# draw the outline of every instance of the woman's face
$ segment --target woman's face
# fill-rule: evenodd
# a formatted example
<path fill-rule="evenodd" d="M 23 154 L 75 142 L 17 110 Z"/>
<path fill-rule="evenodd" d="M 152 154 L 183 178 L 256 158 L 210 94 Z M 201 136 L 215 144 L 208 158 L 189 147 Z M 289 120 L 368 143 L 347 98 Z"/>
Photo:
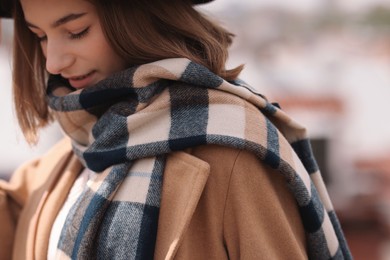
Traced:
<path fill-rule="evenodd" d="M 27 24 L 30 30 L 36 35 L 46 59 L 46 68 L 49 73 L 54 74 L 60 74 L 65 78 L 69 79 L 69 83 L 76 88 L 85 88 L 90 86 L 118 71 L 125 69 L 126 63 L 120 56 L 115 53 L 104 36 L 96 9 L 93 4 L 85 0 L 20 0 Z"/>

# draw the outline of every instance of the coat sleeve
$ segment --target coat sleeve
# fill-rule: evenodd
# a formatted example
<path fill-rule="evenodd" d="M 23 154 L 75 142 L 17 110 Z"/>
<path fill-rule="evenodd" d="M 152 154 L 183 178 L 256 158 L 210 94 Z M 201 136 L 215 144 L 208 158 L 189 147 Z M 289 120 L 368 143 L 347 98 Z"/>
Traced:
<path fill-rule="evenodd" d="M 20 167 L 12 176 L 10 181 L 8 182 L 1 180 L 0 183 L 0 259 L 11 259 L 12 255 L 12 251 L 16 228 L 16 227 L 20 213 L 27 199 L 29 192 L 29 188 L 33 180 L 33 174 L 38 164 L 38 160 L 34 160 Z"/>
<path fill-rule="evenodd" d="M 234 164 L 226 200 L 224 215 L 224 237 L 227 250 L 230 259 L 307 259 L 304 229 L 300 217 L 297 204 L 291 193 L 288 189 L 284 178 L 276 171 L 267 166 L 252 154 L 248 152 L 242 151 L 238 156 Z"/>

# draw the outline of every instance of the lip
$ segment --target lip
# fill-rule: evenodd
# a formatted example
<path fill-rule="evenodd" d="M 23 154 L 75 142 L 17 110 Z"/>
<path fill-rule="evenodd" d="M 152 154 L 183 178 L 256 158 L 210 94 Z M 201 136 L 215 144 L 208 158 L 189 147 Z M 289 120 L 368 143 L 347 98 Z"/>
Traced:
<path fill-rule="evenodd" d="M 71 86 L 77 89 L 79 89 L 87 87 L 91 85 L 92 85 L 96 71 L 92 71 L 84 75 L 72 77 L 67 77 Z"/>

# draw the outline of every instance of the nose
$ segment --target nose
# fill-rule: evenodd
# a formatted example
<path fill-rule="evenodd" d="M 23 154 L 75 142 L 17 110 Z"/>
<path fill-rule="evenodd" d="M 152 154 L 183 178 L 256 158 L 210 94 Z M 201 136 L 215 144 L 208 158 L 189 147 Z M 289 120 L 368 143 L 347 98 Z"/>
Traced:
<path fill-rule="evenodd" d="M 74 63 L 74 57 L 68 50 L 66 45 L 60 41 L 52 41 L 48 40 L 46 44 L 45 52 L 46 62 L 46 68 L 49 73 L 54 74 L 59 74 L 64 70 L 69 67 Z"/>

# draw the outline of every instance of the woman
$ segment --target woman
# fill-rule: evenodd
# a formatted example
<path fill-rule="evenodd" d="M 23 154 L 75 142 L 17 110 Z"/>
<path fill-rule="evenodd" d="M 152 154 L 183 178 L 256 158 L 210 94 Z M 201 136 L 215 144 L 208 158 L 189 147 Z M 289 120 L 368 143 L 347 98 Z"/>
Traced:
<path fill-rule="evenodd" d="M 15 24 L 14 85 L 15 104 L 20 125 L 28 141 L 35 142 L 38 130 L 54 119 L 58 121 L 67 137 L 41 158 L 28 163 L 17 171 L 9 183 L 0 182 L 0 206 L 1 234 L 8 239 L 1 239 L 1 258 L 28 259 L 241 259 L 351 259 L 350 254 L 309 147 L 304 130 L 279 109 L 238 79 L 242 66 L 229 70 L 225 69 L 227 49 L 233 39 L 231 34 L 196 11 L 192 5 L 202 3 L 196 0 L 144 0 L 137 1 L 117 0 L 108 1 L 100 0 L 19 0 L 13 6 Z"/>

